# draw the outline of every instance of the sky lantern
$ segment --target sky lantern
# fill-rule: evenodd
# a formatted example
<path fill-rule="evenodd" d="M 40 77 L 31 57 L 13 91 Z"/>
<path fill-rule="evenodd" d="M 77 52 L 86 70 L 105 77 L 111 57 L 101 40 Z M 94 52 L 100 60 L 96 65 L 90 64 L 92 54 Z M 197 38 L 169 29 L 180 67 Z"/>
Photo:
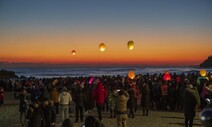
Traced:
<path fill-rule="evenodd" d="M 169 72 L 170 71 L 165 71 L 163 78 L 165 81 L 170 81 L 171 80 L 171 76 Z"/>
<path fill-rule="evenodd" d="M 71 53 L 73 54 L 71 55 L 76 55 L 76 51 L 74 50 L 73 49 Z"/>
<path fill-rule="evenodd" d="M 129 50 L 133 50 L 134 48 L 134 42 L 132 41 L 128 41 L 127 45 Z"/>
<path fill-rule="evenodd" d="M 134 71 L 130 71 L 128 72 L 128 76 L 130 79 L 134 79 L 135 77 L 135 72 Z"/>
<path fill-rule="evenodd" d="M 101 52 L 104 52 L 106 49 L 106 47 L 104 43 L 100 43 L 102 44 L 99 44 L 99 48 Z"/>
<path fill-rule="evenodd" d="M 206 70 L 200 70 L 200 75 L 204 77 L 205 75 L 206 77 L 207 72 L 206 74 Z"/>

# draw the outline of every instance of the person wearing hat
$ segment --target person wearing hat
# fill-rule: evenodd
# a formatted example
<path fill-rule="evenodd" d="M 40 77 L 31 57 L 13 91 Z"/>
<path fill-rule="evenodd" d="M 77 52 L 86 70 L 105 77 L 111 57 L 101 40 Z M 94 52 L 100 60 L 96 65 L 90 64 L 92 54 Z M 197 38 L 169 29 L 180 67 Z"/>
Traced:
<path fill-rule="evenodd" d="M 185 127 L 191 127 L 193 126 L 193 118 L 195 117 L 195 113 L 197 102 L 196 98 L 195 97 L 195 89 L 194 89 L 192 84 L 188 84 L 186 90 L 185 88 L 184 103 L 184 109 L 185 123 Z M 189 123 L 189 126 L 188 125 Z"/>
<path fill-rule="evenodd" d="M 64 88 L 63 86 L 62 91 L 59 95 L 58 101 L 60 106 L 62 117 L 61 121 L 62 119 L 62 121 L 67 118 L 69 118 L 69 107 L 71 100 L 72 102 L 72 98 L 70 94 L 70 93 L 67 92 L 67 88 L 65 86 Z"/>

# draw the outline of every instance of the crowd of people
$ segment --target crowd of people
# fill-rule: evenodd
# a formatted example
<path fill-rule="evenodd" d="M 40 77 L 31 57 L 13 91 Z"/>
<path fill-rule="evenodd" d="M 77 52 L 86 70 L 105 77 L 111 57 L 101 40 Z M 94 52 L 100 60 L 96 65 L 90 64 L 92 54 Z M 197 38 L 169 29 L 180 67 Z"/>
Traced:
<path fill-rule="evenodd" d="M 199 73 L 177 74 L 175 73 L 171 75 L 171 79 L 166 81 L 163 77 L 163 74 L 152 74 L 138 75 L 132 79 L 126 76 L 119 76 L 79 77 L 53 78 L 45 78 L 41 79 L 33 78 L 27 78 L 15 80 L 7 80 L 7 86 L 2 85 L 7 91 L 12 90 L 16 99 L 20 99 L 20 105 L 19 109 L 20 115 L 20 121 L 23 126 L 27 125 L 31 127 L 50 127 L 55 126 L 57 114 L 61 114 L 61 123 L 69 118 L 70 112 L 75 113 L 75 122 L 84 122 L 84 115 L 96 109 L 98 114 L 98 121 L 103 121 L 102 110 L 110 113 L 109 117 L 117 119 L 117 127 L 126 127 L 126 122 L 128 117 L 133 118 L 135 117 L 135 113 L 138 109 L 138 106 L 141 106 L 143 111 L 143 116 L 149 116 L 149 110 L 168 111 L 173 111 L 184 112 L 185 116 L 185 127 L 192 126 L 196 110 L 201 110 L 208 105 L 207 99 L 211 100 L 212 90 L 211 73 L 206 74 L 208 78 L 198 78 L 201 77 Z M 1 91 L 0 94 L 0 101 L 3 102 L 1 98 Z M 91 126 L 85 126 L 86 127 L 93 127 Z"/>

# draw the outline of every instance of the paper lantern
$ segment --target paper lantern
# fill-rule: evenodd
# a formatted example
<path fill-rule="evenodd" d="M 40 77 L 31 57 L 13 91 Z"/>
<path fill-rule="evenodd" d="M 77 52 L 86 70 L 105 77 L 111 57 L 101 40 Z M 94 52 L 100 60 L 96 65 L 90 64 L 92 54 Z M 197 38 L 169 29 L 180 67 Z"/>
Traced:
<path fill-rule="evenodd" d="M 76 55 L 76 51 L 74 50 L 73 49 L 71 53 L 73 54 L 71 55 Z"/>
<path fill-rule="evenodd" d="M 127 45 L 129 50 L 133 50 L 134 48 L 134 42 L 132 41 L 128 41 Z"/>
<path fill-rule="evenodd" d="M 206 70 L 200 70 L 200 75 L 202 76 L 206 76 L 207 72 L 206 74 Z"/>
<path fill-rule="evenodd" d="M 135 77 L 135 72 L 134 71 L 130 71 L 128 72 L 128 76 L 130 79 L 134 79 Z"/>
<path fill-rule="evenodd" d="M 169 74 L 164 74 L 163 79 L 166 81 L 170 81 L 171 79 L 171 75 Z"/>
<path fill-rule="evenodd" d="M 106 47 L 104 43 L 100 43 L 102 44 L 99 44 L 99 48 L 101 52 L 104 52 L 106 49 Z"/>

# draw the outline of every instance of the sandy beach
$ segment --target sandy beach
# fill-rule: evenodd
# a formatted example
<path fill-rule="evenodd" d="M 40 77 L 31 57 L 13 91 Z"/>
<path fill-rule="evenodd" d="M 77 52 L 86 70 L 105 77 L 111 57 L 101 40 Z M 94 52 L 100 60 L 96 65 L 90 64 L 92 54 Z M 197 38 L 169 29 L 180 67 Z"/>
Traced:
<path fill-rule="evenodd" d="M 150 111 L 149 116 L 143 116 L 141 110 L 138 110 L 136 113 L 135 118 L 128 118 L 128 119 L 127 123 L 128 127 L 183 127 L 184 125 L 184 118 L 183 113 L 177 112 L 168 112 L 154 111 Z M 0 107 L 0 126 L 3 127 L 21 127 L 21 125 L 19 121 L 19 117 L 18 106 L 19 101 L 14 99 L 12 94 L 11 92 L 5 94 L 5 103 L 4 105 Z M 104 123 L 106 127 L 116 127 L 116 119 L 113 119 L 109 118 L 109 112 L 103 112 L 103 123 Z M 196 113 L 196 116 L 194 120 L 194 126 L 192 127 L 203 127 L 200 122 L 199 117 L 199 113 Z M 79 123 L 74 123 L 74 127 L 82 127 L 80 126 L 84 123 L 77 122 Z M 60 115 L 57 115 L 57 127 L 59 126 L 60 120 Z M 93 112 L 86 115 L 84 116 L 90 115 L 94 115 L 97 119 L 97 112 Z M 74 118 L 74 117 L 71 117 L 72 121 L 76 120 Z"/>

